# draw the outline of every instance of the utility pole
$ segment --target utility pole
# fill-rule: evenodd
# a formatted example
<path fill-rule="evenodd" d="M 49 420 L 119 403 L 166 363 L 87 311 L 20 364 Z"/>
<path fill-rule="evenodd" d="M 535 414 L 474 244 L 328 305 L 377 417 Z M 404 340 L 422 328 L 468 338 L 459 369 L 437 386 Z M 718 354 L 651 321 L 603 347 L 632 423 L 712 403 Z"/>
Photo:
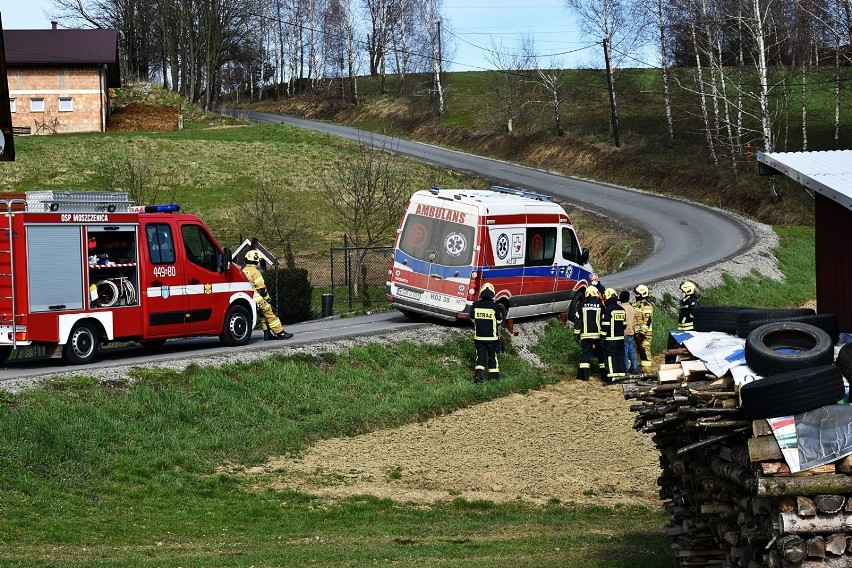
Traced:
<path fill-rule="evenodd" d="M 614 145 L 620 148 L 620 138 L 618 117 L 614 83 L 610 59 L 608 38 L 603 38 L 603 44 L 607 78 L 608 82 L 611 111 L 611 121 L 614 137 Z"/>

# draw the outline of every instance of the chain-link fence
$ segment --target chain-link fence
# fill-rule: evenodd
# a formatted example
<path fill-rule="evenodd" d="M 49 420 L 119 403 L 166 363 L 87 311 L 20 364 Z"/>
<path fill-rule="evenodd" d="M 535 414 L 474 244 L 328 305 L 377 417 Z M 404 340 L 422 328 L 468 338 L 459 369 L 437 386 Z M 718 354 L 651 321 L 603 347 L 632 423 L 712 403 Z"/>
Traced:
<path fill-rule="evenodd" d="M 312 302 L 314 317 L 324 317 L 334 314 L 371 310 L 386 307 L 386 289 L 387 271 L 392 258 L 393 247 L 331 247 L 329 251 L 329 256 L 324 258 L 314 258 L 294 257 L 295 268 L 306 269 L 313 291 Z"/>

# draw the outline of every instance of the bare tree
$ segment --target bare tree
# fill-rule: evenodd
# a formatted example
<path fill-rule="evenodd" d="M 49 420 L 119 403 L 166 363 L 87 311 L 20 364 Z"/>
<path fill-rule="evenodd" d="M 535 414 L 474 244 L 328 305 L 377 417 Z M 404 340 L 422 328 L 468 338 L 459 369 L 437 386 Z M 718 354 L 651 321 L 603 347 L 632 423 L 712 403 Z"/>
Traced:
<path fill-rule="evenodd" d="M 335 164 L 333 177 L 323 179 L 330 212 L 350 243 L 359 248 L 355 271 L 361 275 L 361 289 L 366 290 L 367 273 L 364 258 L 368 252 L 367 247 L 391 243 L 410 194 L 410 175 L 402 160 L 383 150 L 374 149 L 361 141 L 354 156 L 340 159 Z M 369 303 L 369 297 L 364 294 L 365 302 Z"/>
<path fill-rule="evenodd" d="M 606 69 L 610 100 L 610 119 L 615 146 L 620 146 L 620 134 L 618 114 L 617 93 L 614 74 L 614 70 L 617 65 L 615 54 L 625 55 L 632 52 L 635 45 L 641 37 L 641 20 L 632 17 L 629 0 L 564 0 L 566 7 L 576 13 L 579 19 L 579 25 L 584 33 L 597 39 L 603 47 L 604 65 Z"/>
<path fill-rule="evenodd" d="M 491 47 L 486 57 L 489 62 L 497 71 L 497 78 L 489 84 L 489 92 L 496 103 L 499 112 L 508 132 L 513 132 L 515 119 L 520 116 L 524 108 L 532 102 L 534 98 L 533 94 L 529 92 L 529 87 L 533 82 L 526 71 L 534 66 L 533 49 L 530 36 L 524 36 L 521 41 L 523 46 L 517 50 L 513 50 L 504 45 L 502 41 L 492 40 Z"/>
<path fill-rule="evenodd" d="M 295 268 L 295 263 L 292 248 L 292 240 L 298 229 L 298 220 L 293 212 L 292 203 L 299 197 L 285 190 L 270 177 L 265 176 L 256 179 L 252 191 L 250 199 L 238 202 L 238 220 L 241 227 L 251 235 L 257 237 L 267 248 L 279 250 L 283 249 L 285 254 L 285 265 L 289 268 Z"/>

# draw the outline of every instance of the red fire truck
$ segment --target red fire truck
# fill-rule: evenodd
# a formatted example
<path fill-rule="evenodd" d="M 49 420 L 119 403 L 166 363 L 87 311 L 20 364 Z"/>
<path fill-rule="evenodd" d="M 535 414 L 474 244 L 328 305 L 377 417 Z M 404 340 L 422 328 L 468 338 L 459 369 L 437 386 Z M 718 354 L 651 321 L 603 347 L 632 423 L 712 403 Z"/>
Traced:
<path fill-rule="evenodd" d="M 124 193 L 79 191 L 42 191 L 0 196 L 0 362 L 5 361 L 15 348 L 32 345 L 45 346 L 47 355 L 76 364 L 91 363 L 104 343 L 136 341 L 148 346 L 159 346 L 172 337 L 218 335 L 223 343 L 234 346 L 247 344 L 257 320 L 252 287 L 238 266 L 231 263 L 231 251 L 220 247 L 197 216 L 179 213 L 178 205 L 134 206 Z"/>

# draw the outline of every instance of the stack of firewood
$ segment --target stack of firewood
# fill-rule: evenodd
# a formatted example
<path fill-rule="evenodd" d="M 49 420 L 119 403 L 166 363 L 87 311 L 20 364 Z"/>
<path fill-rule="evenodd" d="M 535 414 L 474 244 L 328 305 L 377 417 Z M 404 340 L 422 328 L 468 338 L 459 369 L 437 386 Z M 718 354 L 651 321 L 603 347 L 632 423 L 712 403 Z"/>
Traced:
<path fill-rule="evenodd" d="M 739 398 L 731 378 L 716 378 L 681 349 L 668 352 L 679 361 L 662 366 L 660 374 L 623 385 L 625 399 L 638 401 L 630 407 L 636 414 L 634 429 L 650 434 L 660 453 L 661 474 L 658 481 L 666 512 L 674 518 L 666 530 L 680 567 L 784 567 L 821 568 L 852 567 L 852 457 L 792 475 L 766 419 L 748 421 L 739 406 Z"/>

